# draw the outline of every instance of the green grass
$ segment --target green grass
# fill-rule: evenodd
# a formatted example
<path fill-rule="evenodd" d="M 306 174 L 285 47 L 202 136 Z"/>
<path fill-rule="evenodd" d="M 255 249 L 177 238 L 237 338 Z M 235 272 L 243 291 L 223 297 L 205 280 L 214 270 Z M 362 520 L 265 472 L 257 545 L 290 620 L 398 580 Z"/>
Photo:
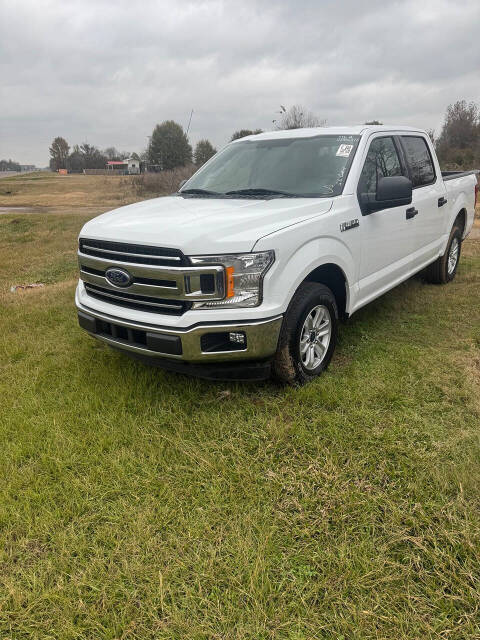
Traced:
<path fill-rule="evenodd" d="M 447 287 L 428 286 L 414 278 L 358 313 L 341 328 L 341 344 L 327 375 L 307 387 L 282 389 L 271 385 L 214 384 L 149 369 L 97 343 L 77 328 L 73 299 L 75 281 L 75 236 L 85 218 L 59 215 L 17 216 L 0 217 L 1 288 L 0 365 L 0 637 L 14 639 L 90 639 L 346 640 L 431 638 L 461 640 L 480 638 L 479 590 L 480 586 L 480 241 L 466 242 L 458 279 Z M 10 285 L 45 280 L 48 287 L 18 294 L 9 293 Z"/>

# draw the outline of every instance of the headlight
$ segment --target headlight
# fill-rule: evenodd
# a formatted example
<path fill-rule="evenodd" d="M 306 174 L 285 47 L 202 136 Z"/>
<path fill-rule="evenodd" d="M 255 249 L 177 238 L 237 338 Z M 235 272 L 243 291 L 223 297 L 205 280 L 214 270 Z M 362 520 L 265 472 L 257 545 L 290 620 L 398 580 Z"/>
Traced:
<path fill-rule="evenodd" d="M 234 254 L 211 256 L 198 256 L 190 258 L 192 263 L 205 265 L 220 264 L 225 267 L 226 275 L 226 299 L 219 301 L 194 302 L 193 309 L 254 307 L 259 305 L 262 300 L 262 289 L 263 277 L 274 261 L 274 250 L 255 253 Z"/>

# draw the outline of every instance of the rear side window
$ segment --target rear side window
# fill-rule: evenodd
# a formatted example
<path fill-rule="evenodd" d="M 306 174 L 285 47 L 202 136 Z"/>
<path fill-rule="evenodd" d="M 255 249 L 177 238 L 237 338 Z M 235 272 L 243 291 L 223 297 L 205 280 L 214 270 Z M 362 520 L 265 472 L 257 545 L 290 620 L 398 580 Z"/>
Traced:
<path fill-rule="evenodd" d="M 361 175 L 359 185 L 360 192 L 365 193 L 376 193 L 378 178 L 403 175 L 402 168 L 395 144 L 392 137 L 381 137 L 373 140 L 370 146 Z"/>
<path fill-rule="evenodd" d="M 435 181 L 435 172 L 432 159 L 425 139 L 417 136 L 401 136 L 402 142 L 405 151 L 406 159 L 410 172 L 413 188 L 430 184 Z"/>

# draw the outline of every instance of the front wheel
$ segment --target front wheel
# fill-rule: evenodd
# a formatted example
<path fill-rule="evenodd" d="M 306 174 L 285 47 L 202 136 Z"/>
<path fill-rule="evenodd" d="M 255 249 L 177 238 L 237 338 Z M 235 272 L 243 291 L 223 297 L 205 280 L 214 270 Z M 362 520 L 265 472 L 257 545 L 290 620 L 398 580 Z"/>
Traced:
<path fill-rule="evenodd" d="M 338 322 L 338 309 L 334 295 L 326 286 L 316 283 L 306 282 L 301 285 L 295 294 L 286 313 L 282 327 L 277 351 L 273 364 L 273 374 L 276 379 L 287 384 L 303 384 L 313 379 L 322 373 L 327 367 L 332 357 L 337 342 Z"/>

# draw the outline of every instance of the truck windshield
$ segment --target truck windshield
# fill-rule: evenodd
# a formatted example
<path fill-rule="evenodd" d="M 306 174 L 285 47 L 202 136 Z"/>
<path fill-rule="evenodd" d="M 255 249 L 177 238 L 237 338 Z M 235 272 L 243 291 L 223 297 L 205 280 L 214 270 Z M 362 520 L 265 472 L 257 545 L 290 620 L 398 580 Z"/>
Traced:
<path fill-rule="evenodd" d="M 281 197 L 329 197 L 341 194 L 360 136 L 350 136 L 320 135 L 315 137 L 283 138 L 258 140 L 254 139 L 237 142 L 228 146 L 195 174 L 181 189 L 180 195 L 202 197 L 256 197 L 260 198 Z"/>

